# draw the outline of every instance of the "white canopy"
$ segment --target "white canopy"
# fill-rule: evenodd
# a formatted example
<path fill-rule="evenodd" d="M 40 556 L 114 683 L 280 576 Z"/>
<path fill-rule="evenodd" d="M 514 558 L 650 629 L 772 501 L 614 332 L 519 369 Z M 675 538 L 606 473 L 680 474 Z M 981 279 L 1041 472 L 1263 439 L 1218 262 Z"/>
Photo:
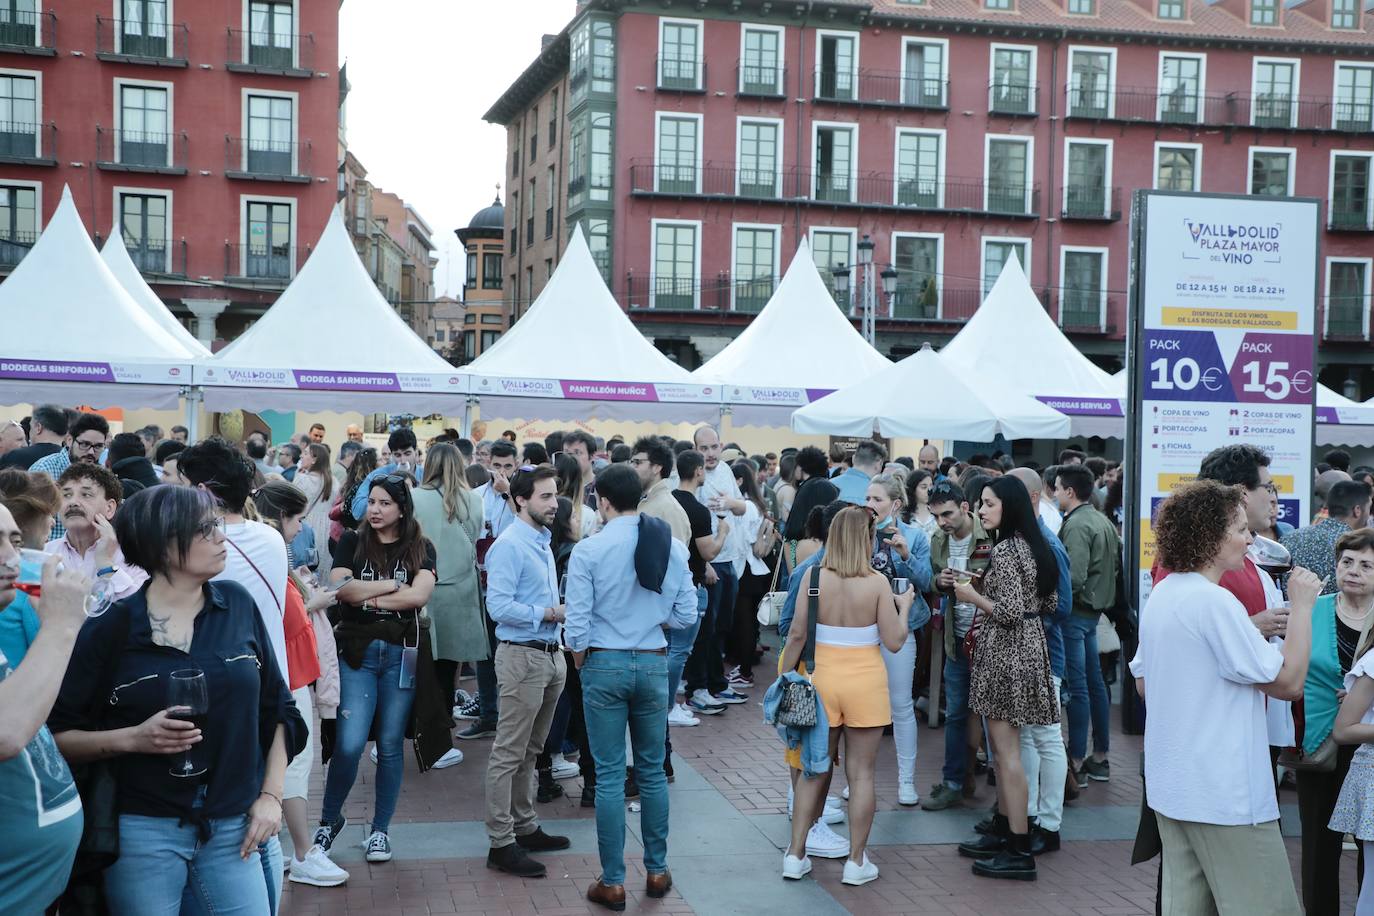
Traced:
<path fill-rule="evenodd" d="M 1037 298 L 1014 254 L 1007 262 L 990 292 L 960 332 L 941 350 L 941 356 L 966 378 L 977 379 L 980 388 L 1010 388 L 1035 397 L 1072 417 L 1071 434 L 1123 437 L 1125 427 L 1118 389 L 1108 373 L 1094 365 L 1063 335 Z"/>
<path fill-rule="evenodd" d="M 699 422 L 714 419 L 719 413 L 719 386 L 696 383 L 690 374 L 655 348 L 633 324 L 606 287 L 579 226 L 575 228 L 559 264 L 538 298 L 509 331 L 464 370 L 471 374 L 472 392 L 480 397 L 483 416 L 557 420 L 588 418 L 666 422 Z"/>
<path fill-rule="evenodd" d="M 0 288 L 0 324 L 5 330 L 0 342 L 0 401 L 7 403 L 54 402 L 69 405 L 175 408 L 182 386 L 190 384 L 193 353 L 163 328 L 129 295 L 101 259 L 80 218 L 69 190 L 65 186 L 58 206 L 37 241 Z"/>
<path fill-rule="evenodd" d="M 782 426 L 795 407 L 806 404 L 891 365 L 890 361 L 873 348 L 845 317 L 820 276 L 807 241 L 803 239 L 787 271 L 767 304 L 736 339 L 691 375 L 699 382 L 722 387 L 724 402 L 732 406 L 732 425 Z"/>
<path fill-rule="evenodd" d="M 211 357 L 210 351 L 175 318 L 169 309 L 145 281 L 128 253 L 120 227 L 116 224 L 100 253 L 101 258 L 123 288 L 161 328 L 167 331 L 191 353 L 200 357 Z"/>
<path fill-rule="evenodd" d="M 792 413 L 792 429 L 797 433 L 857 436 L 879 435 L 989 442 L 999 433 L 1009 439 L 1068 437 L 1071 418 L 1008 386 L 966 383 L 967 376 L 952 367 L 927 344 L 901 361 Z M 931 397 L 913 397 L 911 392 L 931 392 Z"/>
<path fill-rule="evenodd" d="M 261 319 L 211 359 L 201 361 L 196 370 L 196 382 L 205 388 L 205 404 L 209 410 L 251 409 L 384 412 L 461 412 L 465 401 L 466 379 L 413 332 L 393 306 L 387 303 L 365 271 L 337 208 L 331 215 L 316 248 L 300 272 Z"/>

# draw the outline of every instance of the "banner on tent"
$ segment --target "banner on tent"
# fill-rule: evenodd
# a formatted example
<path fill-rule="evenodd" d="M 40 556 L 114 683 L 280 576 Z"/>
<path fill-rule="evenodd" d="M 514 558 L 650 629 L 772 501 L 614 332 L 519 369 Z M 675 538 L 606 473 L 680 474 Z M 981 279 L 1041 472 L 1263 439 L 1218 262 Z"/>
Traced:
<path fill-rule="evenodd" d="M 191 384 L 191 366 L 162 364 L 116 363 L 89 361 L 46 360 L 0 356 L 0 379 L 17 379 L 43 381 L 154 384 Z"/>
<path fill-rule="evenodd" d="M 823 389 L 780 387 L 746 386 L 726 386 L 723 390 L 725 404 L 795 407 L 805 406 L 826 396 L 833 393 L 835 389 Z"/>
<path fill-rule="evenodd" d="M 1316 422 L 1325 425 L 1369 425 L 1374 424 L 1374 409 L 1362 406 L 1357 408 L 1333 407 L 1316 407 Z"/>
<path fill-rule="evenodd" d="M 467 392 L 467 377 L 459 373 L 402 373 L 299 369 L 266 369 L 227 367 L 196 367 L 195 378 L 197 384 L 218 387 L 268 388 L 320 391 L 431 392 L 462 394 Z"/>
<path fill-rule="evenodd" d="M 1124 416 L 1121 403 L 1118 399 L 1106 398 L 1060 397 L 1052 396 L 1036 396 L 1036 399 L 1061 413 L 1072 416 L 1096 416 L 1119 417 Z"/>
<path fill-rule="evenodd" d="M 674 383 L 651 383 L 596 380 L 567 380 L 561 379 L 472 376 L 471 392 L 479 396 L 486 394 L 507 397 L 523 397 L 566 400 L 583 400 L 607 402 L 690 403 L 718 403 L 720 395 L 719 387 Z"/>
<path fill-rule="evenodd" d="M 1194 478 L 1204 457 L 1217 446 L 1239 443 L 1255 444 L 1268 454 L 1282 519 L 1299 526 L 1308 518 L 1317 383 L 1315 371 L 1318 206 L 1316 201 L 1138 191 L 1133 238 L 1135 264 L 1131 346 L 1133 423 L 1133 516 L 1130 526 L 1141 603 L 1149 594 L 1155 550 L 1151 516 L 1176 485 Z"/>

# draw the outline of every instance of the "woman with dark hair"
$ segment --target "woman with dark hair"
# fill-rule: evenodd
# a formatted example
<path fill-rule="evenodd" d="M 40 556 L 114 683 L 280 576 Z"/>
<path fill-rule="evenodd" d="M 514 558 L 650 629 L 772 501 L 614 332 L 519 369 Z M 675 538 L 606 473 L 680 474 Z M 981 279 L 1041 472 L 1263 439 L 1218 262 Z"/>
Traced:
<path fill-rule="evenodd" d="M 352 515 L 351 508 L 359 489 L 370 474 L 377 469 L 379 460 L 377 448 L 367 447 L 357 453 L 353 463 L 348 470 L 333 507 L 330 512 L 330 517 L 337 525 L 331 527 L 330 550 L 333 556 L 344 531 L 357 530 L 359 520 Z"/>
<path fill-rule="evenodd" d="M 110 759 L 118 787 L 119 858 L 103 873 L 107 907 L 114 914 L 174 913 L 185 897 L 204 912 L 269 913 L 271 891 L 257 849 L 280 829 L 284 778 L 289 758 L 303 750 L 306 727 L 290 696 L 253 597 L 232 581 L 211 581 L 223 570 L 228 549 L 214 499 L 207 492 L 161 485 L 134 494 L 119 510 L 113 524 L 124 557 L 151 575 L 143 589 L 83 626 L 49 723 L 64 757 L 73 764 Z M 185 678 L 202 684 L 206 701 L 202 711 L 177 704 L 171 685 Z"/>
<path fill-rule="evenodd" d="M 366 512 L 358 531 L 345 532 L 338 545 L 330 580 L 337 588 L 341 618 L 335 632 L 341 659 L 337 743 L 328 771 L 321 820 L 313 842 L 327 852 L 345 823 L 340 810 L 355 782 L 359 762 L 375 722 L 377 761 L 374 812 L 365 845 L 367 862 L 388 862 L 392 856 L 388 833 L 404 772 L 403 742 L 409 728 L 420 747 L 422 769 L 430 766 L 453 746 L 447 728 L 441 736 L 430 733 L 431 710 L 422 711 L 420 725 L 412 724 L 418 693 L 438 699 L 437 678 L 433 672 L 428 618 L 420 615 L 435 587 L 437 561 L 434 546 L 425 538 L 416 519 L 410 489 L 402 475 L 389 474 L 371 479 Z M 425 739 L 440 746 L 437 754 L 428 755 L 419 726 L 426 726 Z"/>
<path fill-rule="evenodd" d="M 782 455 L 778 463 L 778 480 L 775 490 L 778 506 L 778 524 L 780 529 L 785 525 L 790 514 L 797 491 L 794 481 L 796 473 L 796 452 L 789 452 Z"/>
<path fill-rule="evenodd" d="M 904 521 L 921 529 L 929 539 L 937 529 L 937 520 L 929 509 L 929 492 L 934 483 L 933 477 L 928 471 L 918 469 L 908 472 L 905 487 Z"/>
<path fill-rule="evenodd" d="M 321 572 L 331 567 L 331 554 L 328 547 L 330 522 L 329 512 L 333 499 L 334 482 L 331 470 L 331 461 L 329 447 L 320 443 L 309 443 L 303 447 L 296 467 L 297 471 L 291 481 L 307 498 L 302 527 L 307 528 L 313 533 L 313 542 L 317 547 L 317 564 Z"/>
<path fill-rule="evenodd" d="M 736 663 L 727 676 L 732 687 L 746 689 L 754 685 L 753 668 L 759 636 L 757 614 L 759 601 L 770 588 L 773 569 L 769 561 L 777 547 L 777 531 L 757 481 L 755 468 L 751 459 L 741 459 L 732 464 L 732 471 L 746 506 L 746 513 L 734 522 L 743 529 L 740 536 L 746 555 L 734 563 L 739 583 L 734 608 L 732 643 L 727 654 Z"/>
<path fill-rule="evenodd" d="M 1023 725 L 1047 725 L 1059 722 L 1058 704 L 1054 693 L 1042 616 L 1054 614 L 1057 603 L 1058 565 L 1038 526 L 1038 517 L 1023 483 L 1012 478 L 998 477 L 983 485 L 978 513 L 986 531 L 996 531 L 996 540 L 980 590 L 969 579 L 955 584 L 955 599 L 975 606 L 977 614 L 973 629 L 976 641 L 970 669 L 969 708 L 985 719 L 996 765 L 998 805 L 991 832 L 959 846 L 960 854 L 974 858 L 973 873 L 987 877 L 1035 880 L 1036 864 L 1030 854 L 1027 812 L 1028 786 L 1020 755 L 1020 730 Z"/>
<path fill-rule="evenodd" d="M 559 496 L 569 499 L 576 505 L 580 505 L 582 509 L 572 515 L 572 529 L 575 541 L 590 536 L 599 530 L 599 520 L 596 511 L 587 506 L 583 497 L 584 487 L 581 468 L 576 458 L 563 452 L 557 458 L 553 467 L 557 473 L 557 491 Z"/>

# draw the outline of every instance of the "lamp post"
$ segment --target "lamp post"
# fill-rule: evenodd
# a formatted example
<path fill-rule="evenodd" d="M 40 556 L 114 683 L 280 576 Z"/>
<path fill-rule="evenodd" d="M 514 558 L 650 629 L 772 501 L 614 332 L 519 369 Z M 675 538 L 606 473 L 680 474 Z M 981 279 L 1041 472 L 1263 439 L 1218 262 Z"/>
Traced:
<path fill-rule="evenodd" d="M 854 279 L 858 283 L 859 305 L 861 317 L 861 332 L 870 345 L 876 345 L 876 289 L 877 281 L 873 259 L 875 244 L 866 233 L 857 244 L 857 263 L 854 268 L 858 273 Z M 847 298 L 850 290 L 851 269 L 843 264 L 832 270 L 836 292 L 843 298 Z M 891 315 L 891 298 L 894 292 L 897 273 L 890 266 L 882 272 L 883 291 L 888 301 L 888 310 Z"/>
<path fill-rule="evenodd" d="M 880 273 L 883 291 L 886 301 L 889 319 L 895 317 L 894 304 L 894 298 L 898 276 L 898 271 L 890 264 Z"/>

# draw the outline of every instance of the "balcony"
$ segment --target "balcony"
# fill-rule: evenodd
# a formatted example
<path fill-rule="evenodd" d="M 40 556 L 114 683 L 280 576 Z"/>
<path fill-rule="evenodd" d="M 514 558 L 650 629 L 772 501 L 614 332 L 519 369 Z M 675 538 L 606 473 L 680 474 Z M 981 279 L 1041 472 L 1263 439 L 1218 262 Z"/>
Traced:
<path fill-rule="evenodd" d="M 143 275 L 155 278 L 160 277 L 183 278 L 187 277 L 187 243 L 185 239 L 170 241 L 159 239 L 138 240 L 125 238 L 125 245 L 131 260 Z M 102 248 L 107 238 L 98 232 L 95 236 L 96 248 Z"/>
<path fill-rule="evenodd" d="M 0 51 L 41 56 L 55 56 L 57 21 L 55 13 L 16 10 L 11 9 L 0 9 Z"/>
<path fill-rule="evenodd" d="M 1374 232 L 1374 219 L 1371 215 L 1367 202 L 1358 202 L 1357 207 L 1346 204 L 1333 204 L 1329 206 L 1327 229 L 1333 232 Z"/>
<path fill-rule="evenodd" d="M 226 69 L 235 72 L 277 75 L 298 78 L 310 78 L 313 74 L 315 43 L 313 34 L 283 34 L 227 29 Z"/>
<path fill-rule="evenodd" d="M 311 252 L 311 247 L 279 246 L 227 243 L 225 247 L 224 275 L 226 280 L 240 281 L 260 285 L 286 286 Z"/>
<path fill-rule="evenodd" d="M 948 81 L 904 74 L 899 71 L 861 70 L 856 74 L 818 68 L 812 71 L 814 101 L 853 104 L 864 106 L 936 110 L 948 109 Z"/>
<path fill-rule="evenodd" d="M 97 167 L 103 170 L 174 175 L 187 175 L 188 138 L 186 133 L 172 134 L 118 130 L 96 127 Z"/>
<path fill-rule="evenodd" d="M 188 26 L 181 23 L 168 24 L 146 23 L 136 20 L 121 20 L 96 16 L 96 58 L 105 61 L 133 63 L 147 65 L 183 68 L 188 66 L 187 51 L 189 36 Z"/>
<path fill-rule="evenodd" d="M 1074 119 L 1170 124 L 1212 127 L 1251 127 L 1268 129 L 1367 133 L 1374 129 L 1374 101 L 1340 101 L 1331 97 L 1301 96 L 1282 93 L 1253 93 L 1241 91 L 1217 93 L 1160 92 L 1156 89 L 1124 87 L 1085 89 L 1071 87 L 1067 94 L 1067 117 Z"/>
<path fill-rule="evenodd" d="M 1120 187 L 1077 187 L 1071 186 L 1065 189 L 1065 196 L 1060 218 L 1067 220 L 1115 222 L 1121 220 Z"/>
<path fill-rule="evenodd" d="M 15 268 L 37 241 L 38 233 L 34 232 L 17 232 L 0 230 L 0 270 L 7 270 Z"/>
<path fill-rule="evenodd" d="M 1324 339 L 1332 341 L 1367 341 L 1369 336 L 1366 320 L 1364 296 L 1345 297 L 1333 296 L 1327 301 L 1323 335 Z"/>
<path fill-rule="evenodd" d="M 659 91 L 692 94 L 705 92 L 707 73 L 707 65 L 704 58 L 674 57 L 656 57 L 655 60 L 656 86 Z"/>
<path fill-rule="evenodd" d="M 988 85 L 988 111 L 992 114 L 1014 117 L 1036 117 L 1038 112 L 1038 101 L 1039 87 L 1031 83 L 1011 81 L 994 81 Z"/>
<path fill-rule="evenodd" d="M 311 180 L 310 170 L 311 142 L 299 143 L 253 138 L 226 137 L 226 177 L 233 179 L 271 181 L 309 184 Z"/>
<path fill-rule="evenodd" d="M 1100 293 L 1093 291 L 1082 293 L 1076 290 L 1062 289 L 1059 294 L 1059 325 L 1064 332 L 1083 334 L 1101 334 L 1105 332 Z M 1111 311 L 1110 300 L 1107 305 L 1107 314 Z"/>
<path fill-rule="evenodd" d="M 736 94 L 742 97 L 782 99 L 787 96 L 787 70 L 782 67 L 740 61 L 736 67 Z"/>
<path fill-rule="evenodd" d="M 0 163 L 52 167 L 57 166 L 57 129 L 54 123 L 39 124 L 12 122 L 0 122 Z"/>

